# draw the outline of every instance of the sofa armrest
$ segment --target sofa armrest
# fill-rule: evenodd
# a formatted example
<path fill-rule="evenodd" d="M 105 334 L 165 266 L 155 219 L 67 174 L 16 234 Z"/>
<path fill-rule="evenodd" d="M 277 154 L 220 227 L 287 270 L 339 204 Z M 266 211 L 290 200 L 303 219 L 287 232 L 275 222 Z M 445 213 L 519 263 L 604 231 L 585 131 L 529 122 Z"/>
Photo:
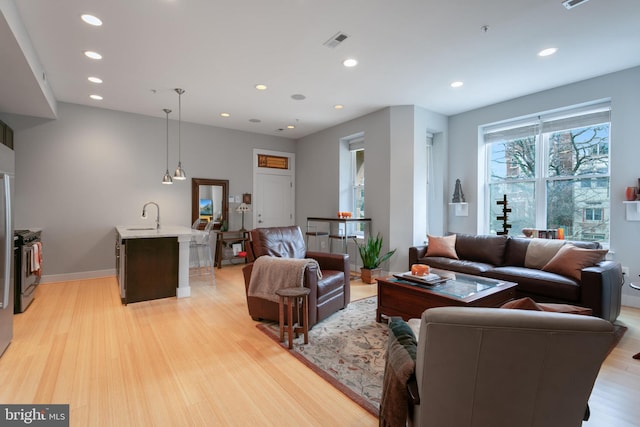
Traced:
<path fill-rule="evenodd" d="M 421 246 L 413 246 L 409 248 L 409 269 L 410 271 L 412 265 L 418 263 L 418 260 L 426 255 L 427 249 L 427 245 L 423 245 Z"/>
<path fill-rule="evenodd" d="M 621 292 L 623 280 L 622 270 L 620 262 L 608 261 L 602 261 L 595 266 L 584 268 L 581 273 L 581 300 L 582 304 L 593 309 L 593 315 L 612 322 L 617 318 L 620 313 L 621 299 Z"/>

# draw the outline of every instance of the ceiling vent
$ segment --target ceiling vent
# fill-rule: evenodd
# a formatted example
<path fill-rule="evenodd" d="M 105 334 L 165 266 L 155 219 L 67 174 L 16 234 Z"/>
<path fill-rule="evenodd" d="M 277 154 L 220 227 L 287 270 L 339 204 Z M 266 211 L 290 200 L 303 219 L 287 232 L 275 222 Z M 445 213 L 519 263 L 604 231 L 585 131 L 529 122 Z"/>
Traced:
<path fill-rule="evenodd" d="M 562 3 L 565 8 L 567 9 L 571 9 L 582 4 L 587 2 L 589 0 L 564 0 Z"/>
<path fill-rule="evenodd" d="M 338 32 L 330 38 L 330 39 L 323 43 L 326 46 L 330 48 L 334 48 L 341 44 L 344 41 L 349 37 L 348 35 L 342 32 Z"/>

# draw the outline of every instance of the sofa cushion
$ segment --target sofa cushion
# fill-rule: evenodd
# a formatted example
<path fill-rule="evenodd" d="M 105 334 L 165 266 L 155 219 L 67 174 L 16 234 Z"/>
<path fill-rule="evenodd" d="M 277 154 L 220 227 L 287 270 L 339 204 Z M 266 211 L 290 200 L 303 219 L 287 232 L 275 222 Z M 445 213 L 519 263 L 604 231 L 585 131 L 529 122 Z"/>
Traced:
<path fill-rule="evenodd" d="M 431 267 L 436 268 L 469 274 L 480 275 L 482 276 L 486 272 L 494 268 L 494 265 L 489 264 L 464 260 L 460 260 L 443 257 L 427 257 L 420 259 L 421 262 L 430 266 Z"/>
<path fill-rule="evenodd" d="M 579 248 L 571 244 L 567 244 L 560 249 L 557 253 L 541 270 L 548 271 L 572 278 L 579 281 L 581 278 L 581 271 L 583 268 L 593 266 L 602 260 L 608 251 L 605 249 L 587 249 Z"/>
<path fill-rule="evenodd" d="M 549 301 L 559 300 L 563 301 L 576 302 L 580 300 L 580 286 L 575 280 L 555 273 L 521 267 L 505 266 L 491 269 L 482 275 L 486 277 L 518 283 L 516 290 L 517 294 L 544 296 Z"/>
<path fill-rule="evenodd" d="M 532 238 L 527 248 L 525 259 L 524 267 L 538 269 L 540 269 L 547 264 L 565 243 L 566 242 L 563 240 Z"/>
<path fill-rule="evenodd" d="M 440 237 L 428 235 L 428 244 L 426 256 L 431 257 L 444 257 L 454 259 L 459 259 L 455 249 L 456 239 L 456 235 L 452 235 L 448 236 Z"/>
<path fill-rule="evenodd" d="M 503 265 L 504 259 L 504 254 L 507 242 L 507 236 L 457 234 L 455 249 L 459 259 L 489 264 L 496 266 Z"/>
<path fill-rule="evenodd" d="M 524 267 L 525 259 L 528 246 L 531 241 L 531 238 L 515 237 L 511 237 L 507 239 L 507 245 L 505 253 L 504 265 L 511 266 L 515 266 Z"/>

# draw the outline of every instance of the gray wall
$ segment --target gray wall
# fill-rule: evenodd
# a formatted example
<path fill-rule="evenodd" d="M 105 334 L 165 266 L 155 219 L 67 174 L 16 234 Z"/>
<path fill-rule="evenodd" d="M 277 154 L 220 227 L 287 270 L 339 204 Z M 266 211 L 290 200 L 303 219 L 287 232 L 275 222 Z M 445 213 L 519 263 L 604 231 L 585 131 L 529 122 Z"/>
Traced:
<path fill-rule="evenodd" d="M 638 261 L 638 240 L 640 236 L 640 221 L 632 222 L 625 220 L 624 191 L 626 187 L 636 185 L 640 172 L 638 161 L 640 157 L 639 129 L 638 120 L 640 116 L 640 66 L 631 69 L 556 88 L 450 117 L 449 135 L 450 157 L 447 188 L 452 190 L 456 178 L 461 178 L 466 198 L 470 205 L 470 217 L 458 217 L 451 221 L 447 231 L 473 233 L 478 232 L 477 215 L 478 202 L 477 173 L 478 169 L 477 156 L 468 155 L 478 151 L 478 126 L 493 122 L 610 97 L 612 106 L 611 117 L 611 244 L 612 258 L 629 267 L 632 280 L 638 280 L 640 265 Z M 627 286 L 623 286 L 623 304 L 640 307 L 640 296 Z"/>
<path fill-rule="evenodd" d="M 229 179 L 230 195 L 252 193 L 252 151 L 255 147 L 294 153 L 295 142 L 288 139 L 187 123 L 182 124 L 182 162 L 189 179 L 169 186 L 160 184 L 165 170 L 166 135 L 165 119 L 70 104 L 59 103 L 58 119 L 53 121 L 29 120 L 22 117 L 5 116 L 7 123 L 14 123 L 16 175 L 15 228 L 43 228 L 45 280 L 55 280 L 103 274 L 114 268 L 114 225 L 152 225 L 156 214 L 152 207 L 147 221 L 140 218 L 143 203 L 154 200 L 161 206 L 161 224 L 189 226 L 191 222 L 191 178 Z M 172 174 L 177 164 L 177 121 L 170 122 L 169 169 Z M 231 227 L 239 227 L 240 216 L 234 212 L 229 215 Z"/>
<path fill-rule="evenodd" d="M 426 197 L 424 184 L 419 178 L 424 176 L 425 160 L 425 144 L 427 132 L 438 132 L 440 136 L 440 147 L 446 146 L 447 117 L 413 106 L 398 106 L 383 109 L 359 118 L 325 130 L 299 140 L 296 149 L 297 176 L 296 183 L 296 223 L 305 226 L 307 216 L 325 216 L 334 217 L 339 209 L 339 161 L 340 139 L 364 131 L 365 151 L 365 216 L 372 218 L 372 234 L 380 233 L 384 239 L 384 249 L 396 248 L 397 252 L 385 268 L 391 271 L 405 271 L 408 267 L 408 246 L 424 242 L 427 219 L 423 216 L 426 209 Z M 447 152 L 440 150 L 445 158 Z M 443 209 L 441 204 L 435 209 Z"/>

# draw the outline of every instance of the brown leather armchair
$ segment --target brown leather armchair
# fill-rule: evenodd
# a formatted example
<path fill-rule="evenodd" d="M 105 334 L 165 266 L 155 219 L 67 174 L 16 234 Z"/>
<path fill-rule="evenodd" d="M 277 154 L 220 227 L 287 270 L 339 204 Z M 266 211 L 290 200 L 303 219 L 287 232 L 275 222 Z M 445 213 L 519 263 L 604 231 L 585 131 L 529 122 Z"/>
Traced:
<path fill-rule="evenodd" d="M 318 262 L 323 278 L 318 278 L 315 266 L 307 266 L 304 275 L 304 286 L 311 289 L 308 299 L 310 328 L 315 324 L 348 305 L 350 298 L 350 286 L 349 279 L 350 275 L 349 256 L 345 254 L 335 254 L 307 251 L 302 232 L 298 226 L 259 228 L 250 231 L 251 239 L 248 245 L 248 255 L 250 262 L 263 255 L 293 258 L 312 258 Z M 243 268 L 248 307 L 249 313 L 254 320 L 264 320 L 279 321 L 278 304 L 261 298 L 247 295 L 253 267 L 252 261 Z"/>

